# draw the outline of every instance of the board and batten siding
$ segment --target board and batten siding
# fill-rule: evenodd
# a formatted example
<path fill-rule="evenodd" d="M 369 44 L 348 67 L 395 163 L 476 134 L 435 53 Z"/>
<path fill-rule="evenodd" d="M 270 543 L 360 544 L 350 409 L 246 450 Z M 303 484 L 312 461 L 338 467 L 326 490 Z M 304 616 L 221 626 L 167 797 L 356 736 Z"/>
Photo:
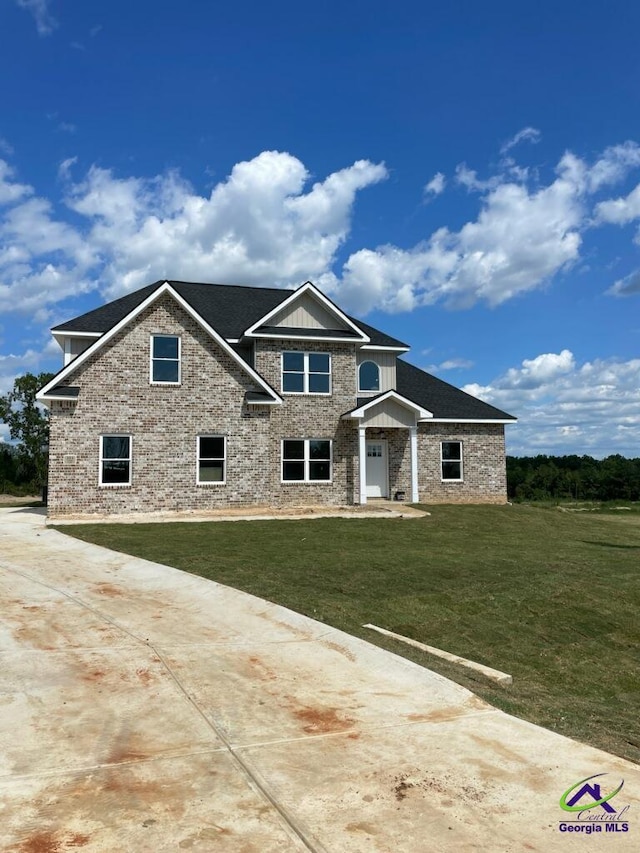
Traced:
<path fill-rule="evenodd" d="M 364 350 L 357 353 L 357 369 L 359 370 L 360 364 L 366 361 L 372 361 L 377 364 L 380 370 L 380 388 L 378 392 L 372 392 L 372 396 L 390 390 L 396 390 L 396 367 L 397 353 L 393 352 L 375 351 Z M 366 392 L 359 393 L 360 396 L 366 396 Z"/>
<path fill-rule="evenodd" d="M 396 427 L 406 427 L 416 426 L 416 416 L 414 411 L 410 410 L 393 400 L 385 400 L 374 406 L 372 411 L 368 412 L 362 420 L 361 425 L 367 427 L 376 427 L 383 428 Z"/>
<path fill-rule="evenodd" d="M 347 330 L 349 327 L 328 310 L 309 294 L 303 294 L 302 296 L 273 317 L 268 325 L 285 328 L 297 328 L 331 330 Z"/>

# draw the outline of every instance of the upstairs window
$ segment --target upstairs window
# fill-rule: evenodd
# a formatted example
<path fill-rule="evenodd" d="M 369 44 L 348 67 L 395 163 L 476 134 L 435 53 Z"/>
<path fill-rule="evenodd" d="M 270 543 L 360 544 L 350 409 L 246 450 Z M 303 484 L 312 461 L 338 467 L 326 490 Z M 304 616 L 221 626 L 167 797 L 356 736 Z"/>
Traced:
<path fill-rule="evenodd" d="M 443 481 L 462 481 L 463 477 L 462 441 L 443 441 L 441 444 L 441 475 Z"/>
<path fill-rule="evenodd" d="M 360 365 L 358 374 L 359 378 L 359 391 L 376 392 L 380 390 L 380 374 L 379 367 L 374 361 L 365 361 Z"/>
<path fill-rule="evenodd" d="M 151 382 L 161 384 L 179 384 L 181 380 L 180 360 L 181 350 L 181 341 L 179 336 L 171 335 L 151 335 Z"/>
<path fill-rule="evenodd" d="M 131 436 L 125 435 L 102 435 L 101 439 L 100 452 L 100 486 L 131 485 Z"/>
<path fill-rule="evenodd" d="M 313 353 L 288 351 L 282 353 L 282 391 L 286 393 L 313 394 L 323 394 L 327 395 L 331 393 L 331 356 L 327 353 Z"/>

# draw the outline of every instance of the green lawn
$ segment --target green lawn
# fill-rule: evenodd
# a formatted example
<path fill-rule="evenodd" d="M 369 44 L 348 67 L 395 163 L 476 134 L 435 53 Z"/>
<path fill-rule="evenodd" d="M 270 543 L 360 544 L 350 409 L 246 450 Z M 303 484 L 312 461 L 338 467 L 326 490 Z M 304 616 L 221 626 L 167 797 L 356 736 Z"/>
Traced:
<path fill-rule="evenodd" d="M 350 519 L 113 525 L 85 525 L 62 528 L 64 532 L 102 545 L 173 566 L 267 598 L 401 654 L 459 682 L 499 708 L 640 763 L 640 656 L 640 514 L 573 513 L 529 506 L 431 506 L 431 517 L 416 520 Z M 361 628 L 368 622 L 513 674 L 514 686 L 502 689 L 457 667 Z"/>

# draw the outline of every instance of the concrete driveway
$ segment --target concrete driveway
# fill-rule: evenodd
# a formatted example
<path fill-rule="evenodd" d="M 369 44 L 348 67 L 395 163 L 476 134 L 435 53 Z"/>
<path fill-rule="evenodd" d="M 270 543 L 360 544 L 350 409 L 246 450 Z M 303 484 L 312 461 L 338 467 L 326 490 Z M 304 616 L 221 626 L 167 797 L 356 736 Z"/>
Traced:
<path fill-rule="evenodd" d="M 2 509 L 0 517 L 0 845 L 3 852 L 58 853 L 65 851 L 220 851 L 232 853 L 315 851 L 378 853 L 429 851 L 551 851 L 640 849 L 640 767 L 503 714 L 442 677 L 366 643 L 267 602 L 188 574 L 76 541 L 46 527 L 38 511 Z M 597 773 L 604 794 L 625 783 L 610 805 L 620 822 L 606 831 L 608 809 L 599 805 L 579 815 L 560 810 L 559 799 L 569 787 Z"/>

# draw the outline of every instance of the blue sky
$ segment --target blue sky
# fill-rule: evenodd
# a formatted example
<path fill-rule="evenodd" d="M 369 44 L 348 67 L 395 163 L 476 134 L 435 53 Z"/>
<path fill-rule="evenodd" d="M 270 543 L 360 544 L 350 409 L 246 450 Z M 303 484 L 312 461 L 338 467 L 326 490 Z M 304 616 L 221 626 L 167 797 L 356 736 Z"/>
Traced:
<path fill-rule="evenodd" d="M 290 287 L 311 279 L 344 308 L 412 345 L 410 361 L 520 417 L 519 425 L 507 428 L 509 453 L 640 454 L 640 61 L 637 47 L 640 7 L 629 2 L 506 3 L 324 2 L 311 9 L 294 2 L 216 4 L 207 0 L 82 3 L 72 0 L 0 0 L 0 393 L 22 372 L 58 369 L 62 355 L 48 333 L 49 327 L 159 278 Z"/>

